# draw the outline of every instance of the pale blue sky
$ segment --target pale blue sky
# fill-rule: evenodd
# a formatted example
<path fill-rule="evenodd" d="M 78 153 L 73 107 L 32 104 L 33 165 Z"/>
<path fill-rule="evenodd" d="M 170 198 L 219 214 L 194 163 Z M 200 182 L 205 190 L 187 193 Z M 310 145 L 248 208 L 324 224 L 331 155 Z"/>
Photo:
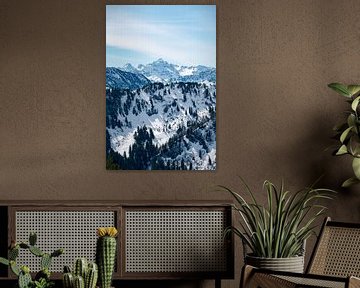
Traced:
<path fill-rule="evenodd" d="M 121 67 L 127 63 L 132 63 L 135 67 L 139 64 L 147 64 L 161 58 L 171 63 L 182 65 L 203 65 L 216 67 L 216 5 L 106 5 L 106 65 L 109 66 Z"/>

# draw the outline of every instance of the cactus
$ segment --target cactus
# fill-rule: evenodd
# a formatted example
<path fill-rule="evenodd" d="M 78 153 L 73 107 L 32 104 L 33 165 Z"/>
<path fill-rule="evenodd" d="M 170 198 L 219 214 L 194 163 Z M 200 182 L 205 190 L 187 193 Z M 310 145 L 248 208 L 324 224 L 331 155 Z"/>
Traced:
<path fill-rule="evenodd" d="M 19 246 L 15 246 L 15 247 L 9 250 L 8 253 L 9 260 L 13 260 L 15 261 L 19 254 Z"/>
<path fill-rule="evenodd" d="M 66 288 L 73 288 L 74 286 L 74 277 L 72 273 L 68 272 L 66 273 L 64 273 L 63 276 L 62 281 L 63 279 L 63 287 Z"/>
<path fill-rule="evenodd" d="M 41 264 L 40 262 L 41 269 L 47 268 L 48 269 L 49 269 L 51 264 L 52 258 L 50 254 L 44 253 L 42 257 L 41 258 Z"/>
<path fill-rule="evenodd" d="M 69 266 L 65 265 L 63 269 L 63 273 L 71 273 L 71 268 Z"/>
<path fill-rule="evenodd" d="M 37 247 L 35 246 L 31 246 L 28 248 L 30 252 L 34 255 L 38 257 L 42 257 L 44 253 Z"/>
<path fill-rule="evenodd" d="M 50 273 L 49 268 L 53 257 L 59 256 L 63 253 L 63 249 L 59 249 L 50 254 L 45 253 L 35 246 L 37 237 L 35 233 L 30 233 L 29 240 L 29 244 L 23 242 L 17 243 L 15 241 L 11 241 L 8 253 L 8 259 L 0 257 L 0 263 L 10 266 L 10 268 L 15 275 L 18 276 L 18 284 L 19 288 L 38 287 L 36 288 L 45 287 L 51 287 L 52 282 L 50 280 Z M 41 264 L 40 262 L 41 270 L 35 275 L 35 281 L 32 280 L 29 267 L 25 266 L 19 267 L 16 262 L 20 249 L 28 250 L 29 252 L 38 257 L 41 257 Z"/>
<path fill-rule="evenodd" d="M 86 258 L 77 258 L 74 264 L 74 273 L 71 273 L 71 269 L 67 266 L 64 266 L 63 280 L 63 284 L 64 288 L 78 288 L 74 285 L 76 280 L 78 286 L 84 285 L 83 288 L 95 288 L 96 286 L 98 275 L 98 269 L 96 263 L 91 263 L 87 264 L 88 262 Z"/>
<path fill-rule="evenodd" d="M 18 284 L 19 288 L 28 288 L 31 283 L 32 283 L 32 279 L 30 273 L 29 273 L 30 271 L 28 267 L 27 266 L 23 266 L 19 275 L 18 282 Z"/>
<path fill-rule="evenodd" d="M 85 285 L 84 280 L 82 276 L 77 275 L 77 276 L 74 277 L 73 287 L 76 288 L 85 288 Z"/>
<path fill-rule="evenodd" d="M 96 254 L 96 258 L 99 270 L 99 280 L 101 288 L 110 288 L 111 286 L 112 276 L 114 269 L 116 254 L 116 238 L 117 232 L 116 228 L 112 227 L 108 227 L 106 228 L 98 228 L 97 233 L 99 237 L 97 240 Z"/>
<path fill-rule="evenodd" d="M 79 258 L 75 261 L 74 272 L 75 276 L 80 276 L 84 279 L 85 279 L 86 273 L 88 267 L 88 263 L 86 258 Z"/>
<path fill-rule="evenodd" d="M 97 281 L 98 277 L 98 267 L 96 263 L 89 263 L 87 273 L 86 271 L 85 284 L 85 288 L 95 288 L 96 286 Z"/>

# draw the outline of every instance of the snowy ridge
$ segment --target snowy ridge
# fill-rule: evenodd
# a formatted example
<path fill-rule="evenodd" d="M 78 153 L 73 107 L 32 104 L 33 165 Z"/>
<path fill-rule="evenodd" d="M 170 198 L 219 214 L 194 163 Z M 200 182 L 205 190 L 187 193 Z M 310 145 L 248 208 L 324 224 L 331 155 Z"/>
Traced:
<path fill-rule="evenodd" d="M 216 79 L 216 69 L 214 68 L 201 65 L 195 66 L 182 66 L 171 64 L 161 58 L 153 62 L 145 65 L 140 65 L 136 68 L 129 63 L 119 69 L 124 71 L 133 73 L 140 74 L 151 80 L 153 82 L 201 82 L 206 81 L 215 83 Z"/>

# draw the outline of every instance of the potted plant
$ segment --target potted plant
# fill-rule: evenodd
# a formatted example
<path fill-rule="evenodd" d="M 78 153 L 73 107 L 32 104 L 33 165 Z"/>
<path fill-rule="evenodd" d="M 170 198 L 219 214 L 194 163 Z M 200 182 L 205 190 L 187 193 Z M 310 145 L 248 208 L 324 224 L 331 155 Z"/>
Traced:
<path fill-rule="evenodd" d="M 332 83 L 327 86 L 332 89 L 342 96 L 346 97 L 347 101 L 350 105 L 350 110 L 346 112 L 347 118 L 345 122 L 333 127 L 336 132 L 336 138 L 339 139 L 339 144 L 333 154 L 338 156 L 343 155 L 350 155 L 352 158 L 352 166 L 354 174 L 354 177 L 352 177 L 343 182 L 342 186 L 345 187 L 360 183 L 360 110 L 359 106 L 360 96 L 360 85 L 346 85 L 339 83 Z"/>
<path fill-rule="evenodd" d="M 264 186 L 267 196 L 267 202 L 265 206 L 260 204 L 256 199 L 253 193 L 246 183 L 241 179 L 252 201 L 247 201 L 242 196 L 231 189 L 224 186 L 219 186 L 224 190 L 230 193 L 234 198 L 236 202 L 233 206 L 240 216 L 239 227 L 232 226 L 226 229 L 226 234 L 232 232 L 242 240 L 244 247 L 249 248 L 244 250 L 245 263 L 256 267 L 274 270 L 283 271 L 298 272 L 302 273 L 304 268 L 304 248 L 305 242 L 314 231 L 316 225 L 315 220 L 324 213 L 326 207 L 318 204 L 318 200 L 325 199 L 331 199 L 331 195 L 334 191 L 327 189 L 304 188 L 295 193 L 285 190 L 282 182 L 280 189 L 268 180 L 264 181 Z M 250 249 L 250 253 L 245 252 Z"/>

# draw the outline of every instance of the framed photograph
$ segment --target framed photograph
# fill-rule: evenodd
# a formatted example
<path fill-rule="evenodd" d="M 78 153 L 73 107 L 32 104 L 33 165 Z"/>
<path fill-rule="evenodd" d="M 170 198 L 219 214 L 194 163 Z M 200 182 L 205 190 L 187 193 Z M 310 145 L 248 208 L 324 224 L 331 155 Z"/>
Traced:
<path fill-rule="evenodd" d="M 106 168 L 113 170 L 216 170 L 216 5 L 107 5 L 106 10 Z"/>

